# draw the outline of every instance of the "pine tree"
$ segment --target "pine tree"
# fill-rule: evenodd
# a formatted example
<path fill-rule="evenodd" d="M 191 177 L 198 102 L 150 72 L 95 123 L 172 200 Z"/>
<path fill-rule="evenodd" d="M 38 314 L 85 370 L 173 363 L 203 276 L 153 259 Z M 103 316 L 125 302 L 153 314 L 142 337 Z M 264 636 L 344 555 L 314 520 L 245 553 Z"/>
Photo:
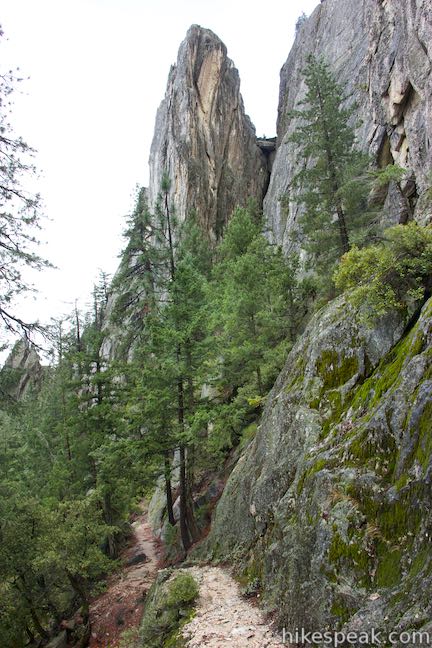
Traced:
<path fill-rule="evenodd" d="M 2 72 L 0 69 L 0 262 L 1 266 L 0 281 L 0 329 L 28 336 L 33 330 L 42 330 L 38 323 L 25 323 L 13 309 L 13 300 L 19 294 L 32 288 L 22 271 L 27 267 L 39 270 L 50 266 L 49 262 L 37 254 L 36 250 L 38 242 L 36 235 L 41 219 L 41 201 L 40 196 L 29 191 L 26 185 L 37 174 L 32 159 L 35 152 L 21 137 L 17 136 L 10 122 L 10 116 L 13 94 L 21 79 L 12 71 Z M 0 41 L 3 36 L 3 32 L 0 26 Z"/>
<path fill-rule="evenodd" d="M 299 120 L 299 124 L 290 139 L 299 149 L 298 155 L 302 168 L 293 180 L 293 187 L 297 192 L 296 199 L 304 205 L 303 230 L 307 238 L 307 249 L 313 255 L 315 264 L 325 268 L 331 267 L 335 260 L 348 251 L 353 242 L 357 243 L 365 236 L 364 227 L 371 224 L 373 217 L 368 211 L 367 197 L 369 189 L 366 173 L 369 159 L 354 148 L 355 140 L 353 126 L 350 122 L 356 106 L 346 107 L 346 98 L 341 87 L 336 81 L 329 66 L 323 59 L 309 56 L 304 72 L 307 91 L 304 100 L 299 103 L 302 108 L 291 111 L 290 116 Z"/>
<path fill-rule="evenodd" d="M 192 216 L 189 224 L 180 229 L 177 224 L 175 215 L 169 203 L 169 177 L 163 176 L 162 190 L 156 210 L 156 222 L 165 227 L 164 236 L 168 265 L 163 288 L 156 285 L 156 291 L 161 297 L 161 307 L 156 312 L 156 334 L 165 350 L 153 354 L 164 367 L 160 373 L 164 380 L 168 379 L 171 384 L 167 387 L 175 416 L 170 423 L 170 433 L 174 437 L 179 456 L 180 502 L 180 531 L 183 547 L 186 553 L 198 534 L 193 512 L 193 506 L 191 492 L 192 484 L 191 451 L 192 441 L 190 431 L 190 422 L 195 412 L 197 367 L 203 362 L 200 353 L 200 341 L 203 336 L 204 325 L 203 316 L 205 299 L 203 287 L 204 277 L 202 272 L 208 261 L 204 243 L 198 232 L 197 224 L 192 224 Z"/>
<path fill-rule="evenodd" d="M 297 332 L 298 314 L 302 310 L 297 295 L 296 264 L 287 262 L 279 249 L 270 245 L 262 233 L 260 220 L 251 210 L 238 208 L 233 214 L 218 252 L 219 259 L 214 268 L 211 286 L 212 297 L 211 306 L 210 331 L 213 336 L 214 383 L 220 393 L 234 398 L 229 405 L 222 405 L 221 426 L 227 430 L 227 420 L 232 419 L 234 433 L 248 409 L 248 401 L 260 402 L 269 389 L 282 365 Z"/>
<path fill-rule="evenodd" d="M 126 301 L 122 302 L 123 317 L 129 317 L 138 312 L 140 316 L 135 319 L 135 352 L 133 361 L 126 371 L 131 391 L 129 425 L 143 431 L 144 451 L 151 460 L 159 456 L 165 480 L 168 519 L 174 526 L 171 477 L 174 456 L 178 457 L 180 486 L 180 527 L 182 544 L 186 552 L 197 537 L 191 493 L 193 445 L 191 433 L 191 423 L 197 403 L 197 375 L 202 361 L 200 347 L 204 325 L 201 313 L 205 299 L 202 287 L 210 266 L 210 254 L 191 215 L 185 225 L 180 229 L 174 211 L 169 202 L 169 178 L 165 174 L 153 216 L 148 213 L 144 194 L 140 193 L 130 230 L 130 237 L 124 258 L 125 262 L 122 272 L 132 278 Z"/>

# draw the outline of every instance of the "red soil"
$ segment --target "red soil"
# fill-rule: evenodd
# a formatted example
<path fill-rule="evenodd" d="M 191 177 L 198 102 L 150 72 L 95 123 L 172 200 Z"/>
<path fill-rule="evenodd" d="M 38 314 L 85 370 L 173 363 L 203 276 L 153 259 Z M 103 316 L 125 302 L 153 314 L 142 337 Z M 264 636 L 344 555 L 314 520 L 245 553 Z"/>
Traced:
<path fill-rule="evenodd" d="M 91 635 L 89 648 L 117 648 L 121 636 L 125 630 L 139 626 L 141 621 L 146 593 L 153 582 L 158 569 L 158 548 L 147 519 L 147 513 L 143 512 L 133 523 L 133 538 L 121 557 L 124 567 L 110 578 L 107 590 L 92 602 L 90 607 Z M 132 566 L 127 566 L 128 561 L 142 553 L 146 555 L 146 561 Z"/>

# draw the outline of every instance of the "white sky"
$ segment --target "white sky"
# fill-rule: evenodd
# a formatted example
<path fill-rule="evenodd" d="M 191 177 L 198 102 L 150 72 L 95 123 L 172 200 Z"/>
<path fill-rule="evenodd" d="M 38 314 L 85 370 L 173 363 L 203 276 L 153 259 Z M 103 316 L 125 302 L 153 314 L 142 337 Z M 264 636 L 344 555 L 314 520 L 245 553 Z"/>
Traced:
<path fill-rule="evenodd" d="M 38 151 L 36 161 L 43 174 L 38 189 L 43 197 L 49 219 L 40 238 L 47 243 L 41 251 L 60 269 L 39 274 L 35 281 L 40 293 L 34 302 L 27 296 L 18 313 L 30 319 L 38 318 L 43 322 L 70 311 L 75 299 L 85 304 L 99 268 L 114 274 L 123 243 L 121 236 L 125 216 L 132 207 L 135 184 L 145 185 L 148 177 L 148 160 L 156 110 L 163 97 L 170 65 L 175 62 L 178 48 L 191 24 L 196 23 L 213 30 L 224 42 L 240 74 L 242 92 L 246 109 L 256 127 L 258 135 L 274 136 L 277 110 L 280 68 L 286 59 L 293 40 L 295 23 L 302 10 L 309 15 L 319 0 L 269 0 L 262 2 L 238 0 L 2 0 L 0 21 L 7 38 L 0 41 L 0 68 L 20 66 L 21 74 L 31 78 L 21 85 L 22 94 L 16 94 L 12 121 L 17 133 Z"/>

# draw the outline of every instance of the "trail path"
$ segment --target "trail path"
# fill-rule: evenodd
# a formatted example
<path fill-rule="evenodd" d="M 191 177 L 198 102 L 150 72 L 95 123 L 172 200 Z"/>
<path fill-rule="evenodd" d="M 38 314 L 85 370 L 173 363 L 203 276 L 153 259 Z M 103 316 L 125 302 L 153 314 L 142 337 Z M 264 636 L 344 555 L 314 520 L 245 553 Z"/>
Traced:
<path fill-rule="evenodd" d="M 262 612 L 248 601 L 241 597 L 238 585 L 225 570 L 215 567 L 193 567 L 189 570 L 199 584 L 200 594 L 195 617 L 183 628 L 183 636 L 188 640 L 187 648 L 283 648 L 285 647 L 271 630 Z"/>
<path fill-rule="evenodd" d="M 200 594 L 194 618 L 181 630 L 187 641 L 187 648 L 285 648 L 270 628 L 259 608 L 241 596 L 238 585 L 225 569 L 203 565 L 187 569 L 194 577 L 199 585 Z M 124 567 L 109 580 L 107 590 L 90 604 L 90 614 L 92 630 L 89 648 L 117 648 L 121 636 L 126 629 L 139 627 L 141 620 L 146 593 L 155 579 L 158 567 L 158 551 L 145 511 L 133 522 L 133 536 L 128 548 L 124 552 L 122 556 Z M 130 561 L 137 560 L 144 553 L 147 560 L 130 565 Z"/>
<path fill-rule="evenodd" d="M 133 535 L 128 547 L 122 555 L 123 568 L 110 579 L 107 590 L 90 605 L 90 615 L 92 630 L 89 648 L 116 648 L 122 633 L 127 629 L 139 626 L 143 610 L 145 594 L 153 582 L 157 571 L 158 555 L 156 546 L 147 517 L 146 510 L 132 523 Z M 127 566 L 129 562 L 143 554 L 146 556 L 146 561 Z"/>

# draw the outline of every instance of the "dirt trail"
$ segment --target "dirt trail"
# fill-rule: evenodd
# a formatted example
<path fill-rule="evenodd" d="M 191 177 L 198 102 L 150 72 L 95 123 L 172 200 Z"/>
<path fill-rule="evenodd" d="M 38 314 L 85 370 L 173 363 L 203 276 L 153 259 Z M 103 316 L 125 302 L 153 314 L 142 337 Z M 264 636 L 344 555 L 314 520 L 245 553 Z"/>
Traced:
<path fill-rule="evenodd" d="M 187 568 L 199 584 L 200 593 L 194 618 L 181 630 L 187 641 L 187 648 L 285 648 L 272 631 L 259 608 L 255 606 L 240 595 L 239 586 L 226 570 L 217 567 L 205 566 Z M 90 607 L 92 630 L 89 648 L 117 648 L 121 636 L 126 629 L 139 627 L 143 610 L 145 595 L 155 579 L 158 567 L 158 550 L 147 517 L 146 510 L 133 522 L 133 538 L 122 556 L 124 567 L 109 580 L 107 591 L 93 601 Z M 130 561 L 137 558 L 144 553 L 146 557 L 145 562 L 129 565 Z"/>
<path fill-rule="evenodd" d="M 194 567 L 189 570 L 199 584 L 200 594 L 195 617 L 183 628 L 183 636 L 188 640 L 187 648 L 284 648 L 284 646 L 271 630 L 265 620 L 262 612 L 248 601 L 241 597 L 238 585 L 225 570 L 215 567 Z"/>
<path fill-rule="evenodd" d="M 116 648 L 122 633 L 127 629 L 139 626 L 142 615 L 145 595 L 155 578 L 159 558 L 157 549 L 147 517 L 147 512 L 143 511 L 133 523 L 133 537 L 128 547 L 121 556 L 124 567 L 109 580 L 107 590 L 90 605 L 90 615 L 92 630 L 89 648 Z M 141 554 L 145 554 L 147 560 L 128 566 L 133 559 L 137 560 Z"/>

